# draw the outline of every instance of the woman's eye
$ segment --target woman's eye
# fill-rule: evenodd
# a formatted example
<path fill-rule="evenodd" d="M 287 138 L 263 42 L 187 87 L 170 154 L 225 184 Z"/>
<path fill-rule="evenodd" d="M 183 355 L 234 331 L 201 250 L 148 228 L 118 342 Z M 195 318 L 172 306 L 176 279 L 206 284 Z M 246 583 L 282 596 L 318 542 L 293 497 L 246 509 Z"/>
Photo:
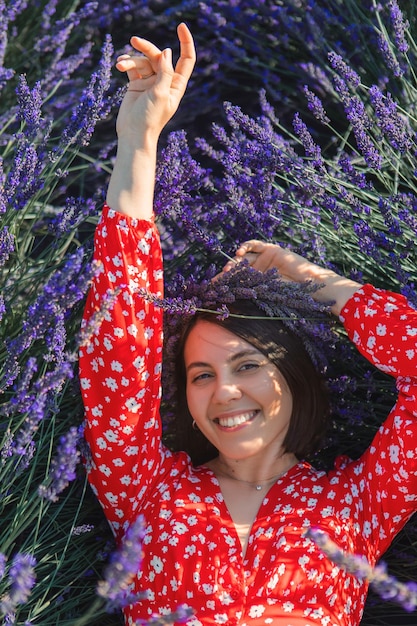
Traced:
<path fill-rule="evenodd" d="M 258 363 L 251 362 L 249 363 L 245 363 L 240 366 L 239 370 L 241 371 L 245 371 L 249 370 L 256 369 L 260 366 L 259 365 Z"/>
<path fill-rule="evenodd" d="M 199 382 L 207 379 L 210 378 L 210 374 L 206 372 L 200 374 L 198 374 L 193 377 L 191 381 L 192 382 Z"/>

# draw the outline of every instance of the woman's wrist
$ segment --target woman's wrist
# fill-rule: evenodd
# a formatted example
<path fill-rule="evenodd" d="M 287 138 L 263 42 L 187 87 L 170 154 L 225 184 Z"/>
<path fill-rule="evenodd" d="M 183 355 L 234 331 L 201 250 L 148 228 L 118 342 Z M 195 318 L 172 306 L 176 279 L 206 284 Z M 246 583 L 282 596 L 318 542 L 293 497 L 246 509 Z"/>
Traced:
<path fill-rule="evenodd" d="M 148 141 L 146 145 L 138 146 L 138 142 L 121 140 L 118 145 L 117 154 L 107 193 L 107 204 L 113 209 L 139 219 L 151 219 L 153 212 L 153 202 L 155 179 L 157 141 Z"/>
<path fill-rule="evenodd" d="M 314 297 L 318 300 L 324 302 L 328 302 L 332 301 L 335 303 L 331 306 L 331 310 L 334 315 L 339 316 L 343 308 L 347 302 L 361 286 L 361 284 L 336 273 L 330 270 L 326 270 L 313 265 L 312 275 L 311 277 L 314 283 L 324 285 L 316 292 Z"/>

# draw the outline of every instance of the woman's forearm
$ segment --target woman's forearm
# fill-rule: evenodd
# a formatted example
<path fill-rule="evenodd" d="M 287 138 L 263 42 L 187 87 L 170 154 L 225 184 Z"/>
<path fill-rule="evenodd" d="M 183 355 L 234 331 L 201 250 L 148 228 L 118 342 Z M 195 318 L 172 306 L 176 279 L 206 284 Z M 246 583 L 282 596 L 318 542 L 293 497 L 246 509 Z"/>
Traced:
<path fill-rule="evenodd" d="M 153 212 L 153 201 L 154 195 L 157 142 L 149 142 L 146 147 L 134 147 L 130 144 L 119 140 L 117 154 L 107 193 L 107 203 L 112 209 L 139 219 L 151 219 Z"/>

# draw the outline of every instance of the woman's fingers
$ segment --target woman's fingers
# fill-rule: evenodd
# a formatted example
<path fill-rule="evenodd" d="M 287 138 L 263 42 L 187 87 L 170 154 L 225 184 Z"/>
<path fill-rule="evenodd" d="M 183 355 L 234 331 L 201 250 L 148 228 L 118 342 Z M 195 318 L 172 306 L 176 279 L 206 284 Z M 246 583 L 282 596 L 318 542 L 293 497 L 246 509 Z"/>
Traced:
<path fill-rule="evenodd" d="M 132 56 L 125 54 L 118 57 L 116 63 L 116 67 L 119 71 L 126 72 L 130 81 L 149 78 L 155 74 L 149 61 L 145 56 Z"/>
<path fill-rule="evenodd" d="M 177 32 L 180 44 L 180 56 L 175 67 L 175 75 L 181 77 L 183 81 L 188 82 L 194 67 L 196 59 L 196 55 L 194 41 L 191 33 L 185 23 L 178 24 Z"/>
<path fill-rule="evenodd" d="M 133 35 L 130 41 L 132 46 L 142 54 L 135 56 L 124 54 L 119 56 L 116 63 L 118 71 L 126 72 L 130 82 L 138 80 L 146 80 L 158 75 L 158 81 L 163 83 L 170 80 L 170 86 L 176 94 L 176 100 L 180 100 L 184 92 L 195 65 L 196 56 L 193 38 L 190 31 L 184 22 L 177 27 L 178 38 L 180 43 L 180 56 L 174 69 L 172 63 L 172 51 L 168 48 L 162 52 L 157 46 L 145 39 Z"/>

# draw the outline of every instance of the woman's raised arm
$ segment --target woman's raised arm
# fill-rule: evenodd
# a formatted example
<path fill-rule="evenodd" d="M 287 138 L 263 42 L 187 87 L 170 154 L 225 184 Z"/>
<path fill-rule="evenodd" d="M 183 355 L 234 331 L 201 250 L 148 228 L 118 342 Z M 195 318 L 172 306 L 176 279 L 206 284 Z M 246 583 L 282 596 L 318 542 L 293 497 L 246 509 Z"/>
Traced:
<path fill-rule="evenodd" d="M 138 219 L 150 219 L 153 214 L 153 202 L 157 146 L 160 133 L 176 111 L 185 91 L 195 63 L 195 49 L 192 36 L 187 26 L 182 22 L 178 27 L 178 36 L 180 44 L 180 56 L 174 68 L 172 61 L 172 52 L 170 48 L 161 50 L 149 41 L 133 36 L 130 43 L 141 55 L 123 55 L 119 57 L 116 66 L 120 71 L 128 73 L 129 84 L 118 114 L 116 126 L 118 141 L 117 155 L 107 193 L 107 203 L 112 209 Z"/>

